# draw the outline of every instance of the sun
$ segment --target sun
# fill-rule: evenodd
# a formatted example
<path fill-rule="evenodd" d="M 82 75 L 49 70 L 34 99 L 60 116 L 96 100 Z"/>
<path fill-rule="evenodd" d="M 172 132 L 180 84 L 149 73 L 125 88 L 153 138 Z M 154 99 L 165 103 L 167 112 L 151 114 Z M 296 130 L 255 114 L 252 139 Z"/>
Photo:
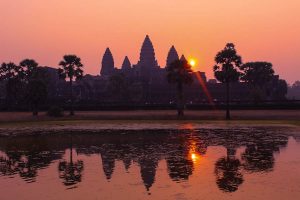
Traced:
<path fill-rule="evenodd" d="M 196 63 L 195 59 L 191 59 L 190 58 L 189 63 L 192 67 L 195 67 Z"/>

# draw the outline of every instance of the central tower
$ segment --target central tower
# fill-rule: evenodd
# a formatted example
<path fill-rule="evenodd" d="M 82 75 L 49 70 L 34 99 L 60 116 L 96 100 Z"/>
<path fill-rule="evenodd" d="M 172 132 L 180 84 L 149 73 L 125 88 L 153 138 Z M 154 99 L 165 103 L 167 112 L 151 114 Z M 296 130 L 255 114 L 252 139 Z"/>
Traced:
<path fill-rule="evenodd" d="M 146 35 L 146 37 L 142 45 L 140 54 L 140 58 L 137 65 L 141 67 L 141 69 L 149 69 L 147 70 L 155 69 L 159 68 L 157 61 L 155 57 L 155 53 L 153 45 L 148 35 Z"/>

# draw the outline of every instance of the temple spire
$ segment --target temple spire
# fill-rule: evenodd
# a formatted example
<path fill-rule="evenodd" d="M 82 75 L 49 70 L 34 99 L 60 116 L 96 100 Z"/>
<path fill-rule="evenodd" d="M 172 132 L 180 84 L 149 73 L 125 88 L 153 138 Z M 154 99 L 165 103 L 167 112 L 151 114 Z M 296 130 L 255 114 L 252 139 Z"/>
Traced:
<path fill-rule="evenodd" d="M 187 61 L 187 60 L 183 54 L 180 59 L 182 61 Z"/>
<path fill-rule="evenodd" d="M 107 48 L 103 56 L 102 63 L 101 71 L 100 74 L 104 76 L 107 76 L 112 75 L 112 74 L 114 70 L 114 60 L 111 52 L 109 48 Z"/>
<path fill-rule="evenodd" d="M 144 68 L 154 68 L 158 66 L 158 64 L 155 57 L 155 53 L 154 48 L 149 36 L 147 34 L 142 45 L 140 54 L 140 58 L 138 64 L 139 65 Z"/>
<path fill-rule="evenodd" d="M 172 46 L 169 51 L 168 54 L 167 58 L 166 67 L 168 66 L 173 62 L 180 59 L 179 58 L 179 57 L 177 52 L 174 46 Z"/>
<path fill-rule="evenodd" d="M 124 60 L 121 68 L 122 70 L 126 70 L 131 69 L 131 64 L 129 58 L 126 56 Z"/>

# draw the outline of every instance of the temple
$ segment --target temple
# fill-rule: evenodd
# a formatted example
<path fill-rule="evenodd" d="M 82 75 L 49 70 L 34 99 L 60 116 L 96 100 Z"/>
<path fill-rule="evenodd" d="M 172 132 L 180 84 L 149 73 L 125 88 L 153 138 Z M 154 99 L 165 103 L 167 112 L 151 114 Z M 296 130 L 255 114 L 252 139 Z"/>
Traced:
<path fill-rule="evenodd" d="M 129 58 L 126 56 L 124 59 L 121 69 L 124 71 L 130 70 L 132 66 L 131 65 Z"/>
<path fill-rule="evenodd" d="M 141 46 L 139 59 L 136 64 L 132 64 L 126 55 L 121 67 L 114 67 L 114 61 L 113 56 L 109 48 L 107 48 L 103 56 L 101 70 L 99 80 L 107 80 L 111 77 L 116 76 L 124 76 L 129 83 L 134 83 L 131 89 L 139 90 L 139 96 L 135 97 L 146 103 L 152 103 L 158 100 L 157 97 L 164 98 L 164 102 L 168 102 L 172 101 L 169 95 L 173 95 L 172 90 L 172 86 L 170 86 L 166 79 L 166 73 L 165 68 L 173 62 L 179 59 L 178 53 L 174 45 L 172 45 L 167 55 L 166 59 L 166 63 L 164 67 L 159 66 L 155 54 L 155 50 L 152 42 L 148 34 L 146 36 Z M 195 72 L 194 76 L 195 80 L 198 73 L 206 83 L 206 76 L 204 72 Z M 186 60 L 183 54 L 180 59 Z"/>
<path fill-rule="evenodd" d="M 73 94 L 76 100 L 76 104 L 81 106 L 82 109 L 99 109 L 117 105 L 118 106 L 132 107 L 137 106 L 161 106 L 163 107 L 175 105 L 176 101 L 176 89 L 174 84 L 169 84 L 167 80 L 166 67 L 180 58 L 175 46 L 171 46 L 166 56 L 165 66 L 159 66 L 156 56 L 154 46 L 149 36 L 147 34 L 141 46 L 138 63 L 133 64 L 127 56 L 125 56 L 121 66 L 115 66 L 114 58 L 111 49 L 106 47 L 101 63 L 99 75 L 86 75 L 80 80 L 74 82 Z M 207 80 L 205 72 L 195 71 L 191 74 L 194 80 L 192 84 L 184 86 L 185 100 L 187 105 L 208 105 L 224 101 L 226 96 L 224 84 L 220 83 L 213 79 Z M 67 102 L 70 96 L 67 81 L 59 79 L 57 69 L 45 66 L 44 70 L 48 73 L 47 78 L 50 83 L 47 89 L 49 94 L 48 97 L 48 102 Z M 244 82 L 238 82 L 231 85 L 231 99 L 237 101 L 247 101 L 251 92 L 251 87 Z M 267 87 L 269 92 L 265 100 L 277 100 L 284 99 L 286 94 L 280 91 L 273 88 L 280 88 L 280 81 L 279 76 L 274 76 L 274 78 Z M 5 102 L 5 93 L 0 91 L 0 102 Z M 186 56 L 182 55 L 180 60 L 186 60 Z M 106 172 L 108 177 L 110 172 Z"/>
<path fill-rule="evenodd" d="M 100 75 L 105 77 L 112 76 L 116 74 L 121 73 L 125 74 L 130 77 L 133 77 L 139 80 L 144 81 L 149 81 L 163 71 L 161 67 L 159 66 L 155 56 L 155 51 L 150 37 L 147 34 L 144 40 L 140 51 L 140 55 L 138 63 L 134 65 L 132 65 L 128 57 L 126 56 L 121 67 L 117 68 L 114 67 L 114 63 L 113 56 L 108 47 L 103 55 L 102 64 Z M 177 53 L 173 45 L 170 51 L 170 55 L 169 62 L 176 59 Z"/>
<path fill-rule="evenodd" d="M 111 52 L 109 48 L 107 48 L 103 56 L 102 61 L 102 65 L 101 70 L 100 72 L 101 76 L 109 76 L 113 74 L 114 70 L 114 60 Z"/>
<path fill-rule="evenodd" d="M 179 59 L 178 53 L 177 52 L 174 46 L 172 46 L 169 51 L 167 58 L 166 66 L 168 66 L 173 62 Z"/>

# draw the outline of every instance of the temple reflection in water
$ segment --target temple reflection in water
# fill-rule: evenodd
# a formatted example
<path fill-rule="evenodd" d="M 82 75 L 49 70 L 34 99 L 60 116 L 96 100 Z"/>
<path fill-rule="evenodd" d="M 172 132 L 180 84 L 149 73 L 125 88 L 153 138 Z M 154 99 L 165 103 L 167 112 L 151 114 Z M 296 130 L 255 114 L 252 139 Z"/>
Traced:
<path fill-rule="evenodd" d="M 112 131 L 100 133 L 87 133 L 83 134 L 71 133 L 67 136 L 58 134 L 54 135 L 18 137 L 2 138 L 0 142 L 0 178 L 5 176 L 15 178 L 19 177 L 28 183 L 35 182 L 40 172 L 53 165 L 57 165 L 57 177 L 68 189 L 79 187 L 78 183 L 84 181 L 84 175 L 88 173 L 84 161 L 78 157 L 83 156 L 99 155 L 99 167 L 103 172 L 107 181 L 113 181 L 116 162 L 124 164 L 123 173 L 133 173 L 130 170 L 133 165 L 139 166 L 139 173 L 146 191 L 151 191 L 151 187 L 155 184 L 157 176 L 157 169 L 160 161 L 165 161 L 166 165 L 165 171 L 171 180 L 179 183 L 187 181 L 192 176 L 197 166 L 201 166 L 203 159 L 207 157 L 206 153 L 209 147 L 214 147 L 220 149 L 226 149 L 226 153 L 215 161 L 214 168 L 215 183 L 219 189 L 225 192 L 235 192 L 246 181 L 244 173 L 268 173 L 273 170 L 276 160 L 274 155 L 288 145 L 288 136 L 262 128 L 255 129 L 205 129 L 195 130 L 191 129 L 179 130 Z"/>

